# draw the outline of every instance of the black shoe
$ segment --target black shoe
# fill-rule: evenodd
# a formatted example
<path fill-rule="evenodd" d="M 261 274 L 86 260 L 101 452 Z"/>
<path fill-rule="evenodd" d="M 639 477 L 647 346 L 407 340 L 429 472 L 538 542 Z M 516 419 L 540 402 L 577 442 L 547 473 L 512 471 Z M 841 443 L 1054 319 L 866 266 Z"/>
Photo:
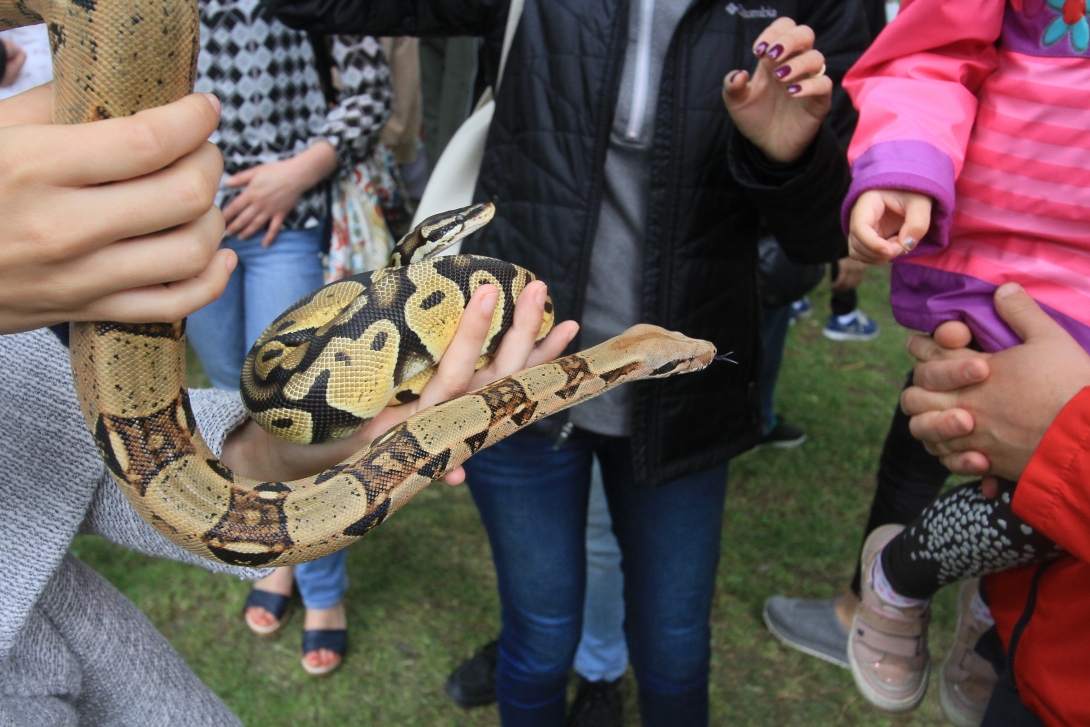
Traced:
<path fill-rule="evenodd" d="M 770 431 L 762 436 L 754 447 L 754 451 L 768 447 L 784 448 L 785 449 L 798 447 L 806 441 L 807 435 L 802 429 L 788 424 L 781 418 L 777 416 L 775 425 Z"/>
<path fill-rule="evenodd" d="M 495 682 L 498 657 L 498 641 L 494 640 L 486 644 L 476 651 L 473 656 L 454 669 L 445 683 L 445 690 L 448 696 L 461 707 L 468 708 L 491 704 L 496 701 Z"/>
<path fill-rule="evenodd" d="M 622 677 L 614 681 L 589 681 L 579 675 L 577 693 L 569 711 L 567 727 L 623 727 L 623 702 Z"/>

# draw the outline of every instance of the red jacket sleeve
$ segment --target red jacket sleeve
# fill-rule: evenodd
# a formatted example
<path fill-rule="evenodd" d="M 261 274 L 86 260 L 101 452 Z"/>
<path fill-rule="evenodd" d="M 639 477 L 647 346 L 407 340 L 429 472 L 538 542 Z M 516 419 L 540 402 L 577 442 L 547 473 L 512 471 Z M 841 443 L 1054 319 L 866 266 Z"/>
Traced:
<path fill-rule="evenodd" d="M 1086 387 L 1072 399 L 1059 414 L 1042 440 L 1016 488 L 1012 507 L 1015 513 L 1078 559 L 1090 563 L 1090 387 Z"/>

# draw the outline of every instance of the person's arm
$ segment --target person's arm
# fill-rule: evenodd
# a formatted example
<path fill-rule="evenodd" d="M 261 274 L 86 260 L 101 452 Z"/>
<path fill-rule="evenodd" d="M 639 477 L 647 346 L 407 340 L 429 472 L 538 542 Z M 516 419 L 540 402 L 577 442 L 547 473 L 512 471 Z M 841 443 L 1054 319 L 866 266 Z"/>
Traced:
<path fill-rule="evenodd" d="M 994 354 L 986 354 L 968 349 L 971 335 L 962 322 L 948 322 L 939 327 L 934 337 L 916 336 L 909 340 L 909 351 L 917 360 L 913 386 L 902 392 L 902 409 L 911 416 L 910 430 L 955 473 L 970 475 L 990 474 L 1017 482 L 1049 427 L 1069 401 L 1090 384 L 1090 357 L 1078 342 L 1054 320 L 1018 285 L 1010 282 L 997 289 L 995 300 L 997 313 L 1025 343 Z"/>
<path fill-rule="evenodd" d="M 266 247 L 274 243 L 284 221 L 306 192 L 323 181 L 339 167 L 350 168 L 363 159 L 390 112 L 391 98 L 389 71 L 376 38 L 365 36 L 331 36 L 329 55 L 343 84 L 336 106 L 329 110 L 306 150 L 290 158 L 257 165 L 233 175 L 225 181 L 227 185 L 247 187 L 224 208 L 227 233 L 245 239 L 265 229 L 262 245 Z"/>
<path fill-rule="evenodd" d="M 832 133 L 822 122 L 829 109 L 833 81 L 820 71 L 826 63 L 821 53 L 813 48 L 815 31 L 783 17 L 772 24 L 756 39 L 753 50 L 760 60 L 752 77 L 745 71 L 734 71 L 724 79 L 723 98 L 735 126 L 728 149 L 728 161 L 732 174 L 769 224 L 788 257 L 798 263 L 832 262 L 847 252 L 837 217 L 838 206 L 848 186 L 848 171 L 843 152 Z"/>
<path fill-rule="evenodd" d="M 954 184 L 964 162 L 965 152 L 977 109 L 976 94 L 985 78 L 998 67 L 997 43 L 1005 10 L 1005 0 L 904 0 L 897 17 L 845 77 L 844 85 L 860 112 L 857 128 L 848 152 L 854 178 L 842 210 L 843 228 L 853 236 L 852 255 L 870 263 L 884 262 L 914 249 L 934 251 L 945 245 L 954 203 Z"/>
<path fill-rule="evenodd" d="M 0 227 L 0 335 L 70 321 L 105 320 L 135 323 L 177 321 L 215 299 L 224 287 L 237 258 L 231 250 L 218 250 L 223 228 L 222 214 L 212 205 L 223 163 L 217 148 L 205 141 L 218 124 L 219 106 L 215 99 L 196 93 L 174 103 L 128 117 L 71 126 L 51 126 L 51 87 L 46 85 L 0 102 Z"/>
<path fill-rule="evenodd" d="M 1015 513 L 1080 560 L 1090 562 L 1090 388 L 1084 388 L 1063 408 L 1045 434 L 1018 483 L 1012 505 Z"/>
<path fill-rule="evenodd" d="M 264 7 L 282 22 L 292 28 L 328 34 L 341 33 L 380 36 L 488 36 L 498 32 L 502 35 L 510 0 L 263 0 Z"/>
<path fill-rule="evenodd" d="M 317 136 L 334 147 L 341 167 L 349 168 L 365 157 L 390 115 L 393 101 L 391 73 L 378 39 L 371 36 L 354 36 L 336 35 L 329 38 L 330 54 L 342 84 L 335 107 L 329 110 Z"/>

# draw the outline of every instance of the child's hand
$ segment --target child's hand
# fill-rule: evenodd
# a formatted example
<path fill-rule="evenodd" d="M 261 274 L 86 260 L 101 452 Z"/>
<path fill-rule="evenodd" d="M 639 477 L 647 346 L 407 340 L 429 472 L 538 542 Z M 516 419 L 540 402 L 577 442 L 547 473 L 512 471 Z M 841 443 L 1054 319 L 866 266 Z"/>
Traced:
<path fill-rule="evenodd" d="M 760 60 L 752 78 L 747 71 L 733 71 L 724 78 L 722 95 L 725 105 L 739 131 L 770 158 L 788 164 L 798 158 L 814 139 L 831 104 L 832 82 L 824 73 L 824 56 L 813 48 L 815 36 L 811 27 L 797 25 L 790 18 L 779 18 L 758 37 L 753 50 Z"/>
<path fill-rule="evenodd" d="M 49 88 L 41 88 L 0 103 L 0 333 L 10 333 L 67 321 L 106 320 L 137 323 L 176 321 L 214 300 L 222 291 L 237 259 L 232 251 L 218 249 L 223 229 L 222 215 L 212 204 L 222 171 L 222 159 L 216 147 L 205 141 L 218 124 L 219 104 L 197 93 L 177 102 L 128 117 L 78 125 L 50 126 Z"/>
<path fill-rule="evenodd" d="M 849 253 L 852 258 L 870 264 L 882 264 L 911 251 L 929 230 L 933 200 L 927 195 L 901 190 L 874 189 L 863 193 L 856 201 L 851 211 L 849 227 Z"/>

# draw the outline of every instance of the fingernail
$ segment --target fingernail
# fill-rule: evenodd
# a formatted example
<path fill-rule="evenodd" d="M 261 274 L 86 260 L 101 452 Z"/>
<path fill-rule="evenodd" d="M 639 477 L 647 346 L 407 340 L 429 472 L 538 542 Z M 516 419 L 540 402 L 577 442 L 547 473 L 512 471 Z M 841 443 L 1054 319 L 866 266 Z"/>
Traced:
<path fill-rule="evenodd" d="M 801 85 L 795 84 L 787 87 L 786 92 L 793 95 L 799 93 L 802 89 Z"/>
<path fill-rule="evenodd" d="M 754 49 L 754 54 L 759 57 L 763 55 L 768 47 L 768 43 L 764 42 L 760 42 Z"/>
<path fill-rule="evenodd" d="M 778 68 L 774 71 L 774 75 L 778 78 L 782 79 L 789 75 L 791 71 L 790 66 L 785 65 Z"/>
<path fill-rule="evenodd" d="M 906 237 L 901 244 L 904 249 L 908 252 L 910 252 L 917 246 L 918 242 L 915 238 L 911 237 Z"/>
<path fill-rule="evenodd" d="M 1021 292 L 1023 292 L 1023 288 L 1018 283 L 1006 283 L 998 288 L 995 294 L 995 299 L 1004 299 Z"/>
<path fill-rule="evenodd" d="M 221 111 L 221 105 L 220 101 L 216 95 L 212 93 L 204 93 L 203 95 L 207 98 L 215 110 L 218 115 Z"/>
<path fill-rule="evenodd" d="M 537 305 L 544 306 L 545 301 L 547 293 L 546 287 L 542 286 L 538 290 L 535 296 L 535 301 Z"/>
<path fill-rule="evenodd" d="M 964 376 L 970 381 L 978 381 L 983 379 L 984 377 L 978 366 L 977 366 L 975 361 L 971 361 L 964 367 Z"/>
<path fill-rule="evenodd" d="M 498 298 L 498 293 L 491 292 L 484 295 L 481 302 L 481 308 L 482 312 L 490 314 L 492 313 L 496 305 Z"/>
<path fill-rule="evenodd" d="M 226 263 L 226 268 L 229 275 L 233 272 L 237 265 L 238 260 L 237 255 L 232 255 L 228 256 Z"/>
<path fill-rule="evenodd" d="M 784 49 L 782 45 L 778 44 L 768 50 L 768 55 L 771 59 L 776 60 L 783 53 Z"/>
<path fill-rule="evenodd" d="M 738 70 L 734 70 L 729 73 L 727 77 L 727 85 L 731 85 L 740 71 Z"/>

